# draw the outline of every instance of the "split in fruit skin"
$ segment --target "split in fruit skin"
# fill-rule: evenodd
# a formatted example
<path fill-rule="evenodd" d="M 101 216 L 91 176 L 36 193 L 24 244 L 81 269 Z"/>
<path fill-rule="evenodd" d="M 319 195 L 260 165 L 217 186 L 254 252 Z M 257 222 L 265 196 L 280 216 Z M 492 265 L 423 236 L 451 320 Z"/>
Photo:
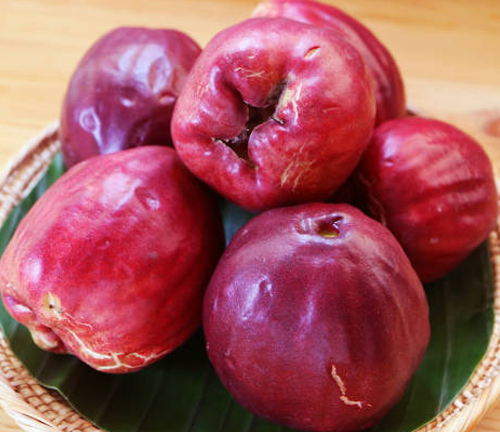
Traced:
<path fill-rule="evenodd" d="M 236 137 L 228 139 L 214 138 L 214 141 L 222 142 L 233 150 L 240 158 L 245 160 L 250 166 L 256 167 L 248 155 L 248 143 L 253 130 L 269 121 L 273 121 L 278 123 L 284 127 L 285 121 L 279 118 L 277 112 L 280 103 L 284 88 L 286 87 L 286 82 L 279 82 L 274 88 L 265 103 L 260 107 L 256 107 L 251 105 L 245 104 L 248 110 L 248 118 L 244 126 Z"/>
<path fill-rule="evenodd" d="M 334 32 L 283 18 L 255 18 L 226 29 L 210 41 L 191 72 L 174 111 L 172 130 L 174 144 L 180 156 L 191 171 L 228 199 L 249 210 L 258 211 L 271 207 L 301 202 L 327 199 L 354 169 L 368 141 L 373 127 L 375 103 L 372 81 L 360 56 L 352 46 Z"/>

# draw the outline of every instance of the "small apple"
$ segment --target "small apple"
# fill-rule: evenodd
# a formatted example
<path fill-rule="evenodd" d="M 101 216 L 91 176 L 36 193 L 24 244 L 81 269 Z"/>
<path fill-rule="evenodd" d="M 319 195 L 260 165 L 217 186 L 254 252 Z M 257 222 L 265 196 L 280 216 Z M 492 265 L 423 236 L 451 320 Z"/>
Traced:
<path fill-rule="evenodd" d="M 91 158 L 70 169 L 38 200 L 19 225 L 0 262 L 0 287 L 4 303 L 9 313 L 17 320 L 28 327 L 36 344 L 43 349 L 59 353 L 71 353 L 99 371 L 113 373 L 134 372 L 161 358 L 184 342 L 200 324 L 203 293 L 223 247 L 222 225 L 217 207 L 209 192 L 183 165 L 172 147 L 146 146 L 108 155 Z"/>
<path fill-rule="evenodd" d="M 372 426 L 381 419 L 400 398 L 423 357 L 430 335 L 427 300 L 421 283 L 398 242 L 386 228 L 349 205 L 313 203 L 270 210 L 256 217 L 241 228 L 233 238 L 218 264 L 206 292 L 203 307 L 203 324 L 209 357 L 220 379 L 239 403 L 257 415 L 291 428 L 310 431 L 355 432 Z"/>
<path fill-rule="evenodd" d="M 192 69 L 177 103 L 172 120 L 172 139 L 181 159 L 193 173 L 227 198 L 247 209 L 257 211 L 276 206 L 327 199 L 354 169 L 369 140 L 374 123 L 375 105 L 372 81 L 361 57 L 354 48 L 333 30 L 313 26 L 284 18 L 253 18 L 222 31 L 211 40 Z"/>
<path fill-rule="evenodd" d="M 122 27 L 109 32 L 98 40 L 83 57 L 70 80 L 62 107 L 60 127 L 60 136 L 65 164 L 69 167 L 89 157 L 144 145 L 171 145 L 170 122 L 174 105 L 188 73 L 201 51 L 198 45 L 186 34 L 173 30 L 152 29 L 136 27 Z"/>
<path fill-rule="evenodd" d="M 496 226 L 498 197 L 491 163 L 481 146 L 469 136 L 451 125 L 435 120 L 417 117 L 389 121 L 375 129 L 372 141 L 364 155 L 356 173 L 358 186 L 363 192 L 369 213 L 389 228 L 400 242 L 422 281 L 427 282 L 440 278 L 458 265 L 481 243 Z"/>
<path fill-rule="evenodd" d="M 336 7 L 311 0 L 266 0 L 258 4 L 252 15 L 256 17 L 276 17 L 280 16 L 311 24 L 315 26 L 334 29 L 340 33 L 359 51 L 373 77 L 376 101 L 376 123 L 378 124 L 393 118 L 404 117 L 406 113 L 405 94 L 403 82 L 395 60 L 387 49 L 376 37 L 371 31 L 358 21 Z"/>

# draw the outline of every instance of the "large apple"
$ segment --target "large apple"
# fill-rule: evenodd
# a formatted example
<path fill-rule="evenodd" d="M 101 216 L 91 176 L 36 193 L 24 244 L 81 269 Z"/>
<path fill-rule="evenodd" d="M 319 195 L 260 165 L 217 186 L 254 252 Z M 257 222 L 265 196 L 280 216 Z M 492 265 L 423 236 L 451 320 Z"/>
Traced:
<path fill-rule="evenodd" d="M 19 225 L 0 262 L 0 286 L 4 303 L 9 313 L 17 320 L 28 327 L 36 344 L 49 351 L 73 354 L 99 371 L 114 373 L 131 372 L 142 368 L 164 356 L 186 340 L 200 324 L 202 299 L 204 291 L 223 246 L 223 233 L 217 207 L 206 188 L 187 171 L 172 148 L 147 146 L 108 155 L 91 158 L 73 167 L 52 186 L 35 204 Z"/>
<path fill-rule="evenodd" d="M 98 40 L 83 57 L 70 80 L 62 107 L 60 136 L 65 164 L 69 167 L 82 160 L 100 154 L 105 154 L 143 145 L 171 145 L 170 122 L 175 102 L 181 90 L 187 75 L 202 49 L 186 34 L 173 30 L 153 29 L 134 27 L 122 27 L 109 32 Z"/>
<path fill-rule="evenodd" d="M 335 7 L 310 0 L 265 0 L 258 5 L 252 15 L 258 17 L 272 17 L 281 16 L 322 27 L 332 28 L 341 33 L 360 53 L 373 77 L 375 90 L 377 110 L 376 115 L 376 123 L 379 124 L 393 118 L 404 117 L 406 113 L 405 93 L 402 79 L 395 60 L 387 49 L 372 32 L 357 20 Z"/>
<path fill-rule="evenodd" d="M 361 57 L 353 47 L 334 31 L 283 18 L 254 18 L 222 31 L 211 40 L 193 68 L 176 105 L 172 121 L 172 138 L 181 158 L 192 172 L 226 197 L 243 207 L 257 211 L 276 206 L 328 198 L 354 169 L 370 137 L 374 121 L 375 103 L 372 82 Z"/>
<path fill-rule="evenodd" d="M 491 163 L 481 146 L 469 136 L 451 125 L 440 121 L 416 117 L 390 121 L 378 127 L 356 173 L 358 189 L 363 191 L 370 214 L 389 228 L 400 242 L 421 279 L 426 282 L 440 278 L 459 264 L 482 242 L 496 225 L 498 198 Z"/>
<path fill-rule="evenodd" d="M 389 230 L 349 205 L 313 203 L 297 206 L 270 210 L 254 218 L 238 231 L 221 258 L 207 290 L 203 307 L 203 324 L 209 357 L 219 377 L 238 402 L 255 414 L 289 427 L 308 431 L 352 432 L 365 429 L 378 422 L 400 398 L 422 358 L 429 339 L 428 305 L 422 285 L 403 250 Z"/>

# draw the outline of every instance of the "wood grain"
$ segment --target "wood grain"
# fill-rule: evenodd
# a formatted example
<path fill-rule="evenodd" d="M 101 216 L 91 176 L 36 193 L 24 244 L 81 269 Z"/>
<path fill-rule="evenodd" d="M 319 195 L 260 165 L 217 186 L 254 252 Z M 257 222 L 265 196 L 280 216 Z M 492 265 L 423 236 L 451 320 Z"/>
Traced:
<path fill-rule="evenodd" d="M 257 2 L 253 0 L 234 1 L 228 0 L 147 0 L 0 0 L 0 168 L 4 167 L 28 139 L 57 117 L 67 81 L 82 54 L 95 39 L 111 28 L 122 25 L 137 25 L 177 28 L 188 33 L 203 45 L 218 31 L 247 17 Z M 397 60 L 406 82 L 409 106 L 420 112 L 450 121 L 470 133 L 483 144 L 494 162 L 496 172 L 500 175 L 500 1 L 496 0 L 362 0 L 337 0 L 336 4 L 368 25 L 390 49 Z M 474 432 L 500 431 L 500 408 L 493 410 L 475 427 Z M 18 428 L 4 412 L 0 410 L 0 431 L 19 432 Z"/>

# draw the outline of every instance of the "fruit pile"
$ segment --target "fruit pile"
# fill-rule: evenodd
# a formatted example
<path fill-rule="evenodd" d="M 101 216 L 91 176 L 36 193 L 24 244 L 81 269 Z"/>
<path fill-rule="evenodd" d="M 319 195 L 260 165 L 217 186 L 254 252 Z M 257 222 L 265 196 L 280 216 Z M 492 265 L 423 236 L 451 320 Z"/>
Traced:
<path fill-rule="evenodd" d="M 36 344 L 47 351 L 73 354 L 95 369 L 110 373 L 129 373 L 145 367 L 182 345 L 202 323 L 209 359 L 222 382 L 239 403 L 257 415 L 289 427 L 313 431 L 355 432 L 376 424 L 400 398 L 425 353 L 430 333 L 428 306 L 422 283 L 437 280 L 460 264 L 488 235 L 497 223 L 497 195 L 491 163 L 478 143 L 455 127 L 436 120 L 407 115 L 403 83 L 393 57 L 365 26 L 336 8 L 308 0 L 264 0 L 249 19 L 218 33 L 203 50 L 181 31 L 120 27 L 99 39 L 84 56 L 71 79 L 62 107 L 60 137 L 65 164 L 70 169 L 34 205 L 18 227 L 0 262 L 0 286 L 5 307 L 14 318 L 28 327 Z M 224 249 L 224 231 L 218 203 L 225 199 L 258 214 L 242 227 Z"/>

